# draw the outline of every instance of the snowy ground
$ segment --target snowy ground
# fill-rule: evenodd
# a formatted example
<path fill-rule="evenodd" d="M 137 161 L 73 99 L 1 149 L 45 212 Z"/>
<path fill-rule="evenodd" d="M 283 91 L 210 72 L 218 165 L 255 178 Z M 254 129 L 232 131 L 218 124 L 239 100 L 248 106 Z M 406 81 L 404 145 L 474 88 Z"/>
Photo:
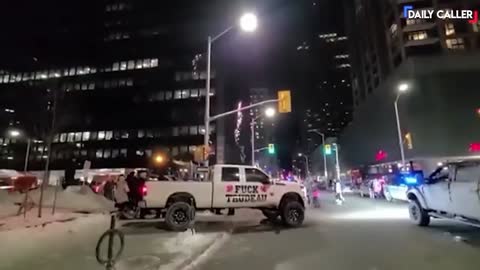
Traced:
<path fill-rule="evenodd" d="M 109 228 L 109 215 L 91 214 L 84 214 L 71 221 L 56 223 L 50 223 L 43 227 L 26 228 L 0 232 L 1 243 L 0 248 L 0 269 L 24 270 L 31 269 L 40 270 L 87 269 L 92 270 L 105 268 L 97 263 L 95 256 L 95 246 L 100 235 Z M 117 226 L 125 235 L 125 250 L 116 265 L 117 270 L 155 270 L 159 269 L 164 270 L 176 269 L 191 261 L 223 235 L 215 230 L 207 230 L 200 226 L 200 230 L 195 234 L 190 231 L 179 233 L 167 232 L 159 221 L 121 221 Z M 114 242 L 115 249 L 119 246 L 118 242 Z"/>
<path fill-rule="evenodd" d="M 282 227 L 277 228 L 266 225 L 236 227 L 228 242 L 204 264 L 194 269 L 201 270 L 233 270 L 256 269 L 270 270 L 311 269 L 334 270 L 405 270 L 419 269 L 446 270 L 454 269 L 463 270 L 478 269 L 480 262 L 480 229 L 441 220 L 433 220 L 430 227 L 421 228 L 409 223 L 406 205 L 400 203 L 394 204 L 351 196 L 347 197 L 346 203 L 341 206 L 335 205 L 332 194 L 322 194 L 322 208 L 308 210 L 306 223 L 302 228 L 286 230 Z"/>

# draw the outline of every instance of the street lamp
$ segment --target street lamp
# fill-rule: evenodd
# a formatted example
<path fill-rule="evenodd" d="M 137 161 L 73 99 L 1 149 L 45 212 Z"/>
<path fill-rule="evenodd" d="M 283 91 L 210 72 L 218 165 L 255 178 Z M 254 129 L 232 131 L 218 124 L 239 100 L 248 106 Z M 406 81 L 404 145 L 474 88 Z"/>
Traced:
<path fill-rule="evenodd" d="M 155 156 L 155 160 L 154 158 L 155 163 L 160 164 L 164 162 L 165 158 L 161 155 L 159 155 Z"/>
<path fill-rule="evenodd" d="M 340 181 L 340 176 L 341 172 L 340 170 L 339 155 L 339 151 L 338 144 L 334 143 L 333 144 L 335 150 L 336 158 L 336 168 L 337 180 Z"/>
<path fill-rule="evenodd" d="M 401 95 L 402 94 L 408 91 L 410 87 L 409 84 L 405 83 L 401 83 L 400 85 L 399 83 L 397 90 L 397 95 L 394 104 L 395 113 L 396 117 L 397 130 L 399 143 L 400 150 L 402 163 L 403 169 L 405 166 L 405 157 L 403 143 L 403 139 L 401 130 L 400 119 L 398 109 L 398 102 Z"/>
<path fill-rule="evenodd" d="M 215 36 L 208 36 L 207 47 L 207 73 L 206 84 L 205 107 L 205 116 L 204 123 L 205 127 L 204 140 L 204 146 L 207 150 L 209 145 L 210 115 L 210 97 L 211 75 L 211 67 L 212 43 L 227 33 L 235 27 L 231 26 Z M 252 13 L 245 13 L 240 19 L 240 29 L 246 32 L 254 32 L 256 29 L 258 24 L 256 15 Z M 208 154 L 206 154 L 205 161 L 205 165 L 208 166 L 209 164 L 208 158 Z"/>
<path fill-rule="evenodd" d="M 319 130 L 311 129 L 313 130 L 308 130 L 309 132 L 313 132 L 321 136 L 322 140 L 322 144 L 323 150 L 322 148 L 324 167 L 324 173 L 325 179 L 328 179 L 327 164 L 325 148 L 325 134 L 318 131 Z"/>
<path fill-rule="evenodd" d="M 304 157 L 305 159 L 306 164 L 305 167 L 307 175 L 307 179 L 310 178 L 309 160 L 308 156 L 301 153 L 298 153 L 298 157 Z"/>
<path fill-rule="evenodd" d="M 255 166 L 255 130 L 256 120 L 263 116 L 261 114 L 251 119 L 250 127 L 251 135 L 251 158 L 252 166 Z M 276 112 L 274 108 L 268 107 L 265 111 L 265 116 L 268 118 L 272 118 L 275 116 Z"/>
<path fill-rule="evenodd" d="M 25 156 L 24 167 L 24 172 L 26 172 L 28 168 L 29 155 L 30 153 L 31 142 L 30 138 L 27 138 L 27 147 Z M 8 134 L 10 137 L 15 138 L 22 136 L 22 132 L 16 129 L 13 129 L 9 131 Z"/>

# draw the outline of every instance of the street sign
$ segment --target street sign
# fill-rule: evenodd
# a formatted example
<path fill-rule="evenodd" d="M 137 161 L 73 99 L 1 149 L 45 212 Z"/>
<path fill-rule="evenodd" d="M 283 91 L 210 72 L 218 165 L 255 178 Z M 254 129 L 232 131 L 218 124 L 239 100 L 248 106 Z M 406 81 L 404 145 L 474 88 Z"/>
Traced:
<path fill-rule="evenodd" d="M 275 148 L 274 144 L 268 144 L 268 153 L 271 154 L 275 154 Z"/>
<path fill-rule="evenodd" d="M 326 155 L 331 155 L 332 153 L 331 145 L 330 144 L 326 144 L 324 147 L 325 156 Z"/>
<path fill-rule="evenodd" d="M 291 94 L 290 90 L 280 90 L 282 91 L 278 91 L 278 112 L 281 113 L 287 113 L 291 112 L 292 108 L 291 107 Z"/>

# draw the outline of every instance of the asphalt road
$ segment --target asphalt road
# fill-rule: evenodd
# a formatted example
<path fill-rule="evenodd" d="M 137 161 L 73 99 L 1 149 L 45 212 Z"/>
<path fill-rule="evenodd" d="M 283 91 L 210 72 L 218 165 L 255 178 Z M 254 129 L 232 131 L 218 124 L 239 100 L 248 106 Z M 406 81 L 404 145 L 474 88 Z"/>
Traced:
<path fill-rule="evenodd" d="M 480 269 L 480 230 L 464 225 L 442 220 L 433 220 L 431 226 L 426 228 L 417 227 L 409 222 L 406 204 L 391 203 L 349 196 L 343 206 L 335 205 L 331 194 L 322 194 L 322 206 L 318 209 L 309 209 L 306 224 L 302 228 L 286 230 L 280 227 L 255 223 L 234 226 L 234 232 L 228 242 L 212 255 L 202 264 L 196 267 L 200 270 L 238 270 L 251 269 L 274 270 L 307 269 L 338 270 L 363 269 L 367 270 L 428 269 L 442 270 L 451 269 Z"/>

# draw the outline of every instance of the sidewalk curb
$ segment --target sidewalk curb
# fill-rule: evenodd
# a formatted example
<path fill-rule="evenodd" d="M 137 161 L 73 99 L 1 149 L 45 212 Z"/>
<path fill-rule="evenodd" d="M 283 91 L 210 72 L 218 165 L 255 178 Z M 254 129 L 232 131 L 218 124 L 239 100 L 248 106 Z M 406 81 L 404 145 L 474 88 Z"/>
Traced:
<path fill-rule="evenodd" d="M 192 270 L 203 263 L 208 259 L 210 255 L 216 251 L 221 247 L 228 241 L 230 237 L 230 233 L 225 232 L 217 236 L 210 245 L 203 249 L 199 250 L 191 255 L 191 256 L 174 268 L 177 270 Z"/>

